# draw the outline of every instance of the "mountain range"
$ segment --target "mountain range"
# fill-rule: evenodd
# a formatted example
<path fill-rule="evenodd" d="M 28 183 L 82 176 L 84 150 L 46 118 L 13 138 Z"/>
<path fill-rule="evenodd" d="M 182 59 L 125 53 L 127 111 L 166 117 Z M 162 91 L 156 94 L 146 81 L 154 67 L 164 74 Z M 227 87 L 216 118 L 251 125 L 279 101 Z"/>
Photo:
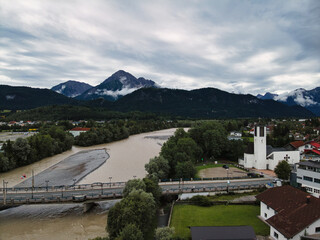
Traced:
<path fill-rule="evenodd" d="M 302 88 L 297 89 L 288 93 L 285 93 L 280 95 L 267 92 L 265 95 L 257 95 L 257 97 L 263 100 L 270 99 L 281 102 L 285 104 L 290 106 L 297 105 L 304 107 L 314 113 L 315 115 L 320 116 L 320 87 L 318 87 L 311 90 L 307 90 Z"/>
<path fill-rule="evenodd" d="M 141 77 L 137 78 L 129 73 L 122 70 L 120 70 L 115 73 L 106 79 L 100 84 L 94 87 L 90 86 L 90 85 L 74 81 L 69 81 L 58 85 L 51 88 L 53 90 L 66 96 L 70 97 L 74 97 L 79 100 L 92 100 L 102 98 L 110 101 L 114 101 L 120 98 L 141 88 L 148 87 L 160 87 L 154 82 Z"/>
<path fill-rule="evenodd" d="M 22 110 L 35 108 L 43 106 L 56 105 L 88 106 L 95 108 L 103 108 L 103 110 L 124 112 L 133 111 L 150 112 L 169 115 L 196 118 L 228 118 L 251 117 L 297 117 L 302 118 L 315 116 L 314 114 L 302 106 L 296 105 L 297 101 L 303 102 L 301 97 L 303 95 L 304 103 L 308 103 L 309 108 L 313 102 L 315 107 L 319 101 L 319 88 L 313 90 L 307 94 L 300 89 L 300 93 L 288 95 L 285 101 L 279 101 L 285 99 L 269 93 L 256 97 L 249 94 L 236 94 L 230 93 L 214 88 L 205 88 L 188 91 L 175 89 L 161 88 L 153 81 L 142 78 L 137 78 L 121 69 L 106 79 L 100 84 L 94 87 L 87 84 L 74 81 L 69 81 L 58 85 L 50 89 L 39 89 L 27 87 L 15 87 L 4 85 L 0 85 L 0 109 Z M 275 97 L 280 99 L 274 102 Z"/>

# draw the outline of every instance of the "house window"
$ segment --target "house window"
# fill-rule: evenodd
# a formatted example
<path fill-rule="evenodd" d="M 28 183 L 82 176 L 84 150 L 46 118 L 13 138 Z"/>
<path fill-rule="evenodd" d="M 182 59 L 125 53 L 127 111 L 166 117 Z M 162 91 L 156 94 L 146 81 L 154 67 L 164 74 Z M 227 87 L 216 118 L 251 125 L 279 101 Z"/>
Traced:
<path fill-rule="evenodd" d="M 264 135 L 264 127 L 260 127 L 260 137 L 263 137 Z"/>
<path fill-rule="evenodd" d="M 314 182 L 319 183 L 320 183 L 320 179 L 316 178 L 314 178 Z"/>
<path fill-rule="evenodd" d="M 313 192 L 313 188 L 307 187 L 304 188 L 307 190 L 307 191 L 312 193 Z"/>
<path fill-rule="evenodd" d="M 267 206 L 268 211 L 269 210 L 269 206 Z"/>
<path fill-rule="evenodd" d="M 274 232 L 274 237 L 278 239 L 279 236 L 278 233 Z"/>
<path fill-rule="evenodd" d="M 315 230 L 315 232 L 320 232 L 320 227 L 316 227 Z"/>
<path fill-rule="evenodd" d="M 254 132 L 255 132 L 255 136 L 257 136 L 257 127 L 255 127 Z"/>
<path fill-rule="evenodd" d="M 264 214 L 265 218 L 267 218 L 267 213 Z"/>
<path fill-rule="evenodd" d="M 320 190 L 316 189 L 314 189 L 314 193 L 316 193 L 320 194 Z"/>
<path fill-rule="evenodd" d="M 312 177 L 304 176 L 303 177 L 304 180 L 312 182 L 313 180 L 313 178 Z"/>

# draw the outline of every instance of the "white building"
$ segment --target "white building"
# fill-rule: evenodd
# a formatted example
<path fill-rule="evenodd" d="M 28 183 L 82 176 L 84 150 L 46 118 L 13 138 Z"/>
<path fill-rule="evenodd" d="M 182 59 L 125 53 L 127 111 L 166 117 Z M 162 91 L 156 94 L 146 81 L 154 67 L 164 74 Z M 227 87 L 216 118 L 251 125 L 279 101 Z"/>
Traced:
<path fill-rule="evenodd" d="M 312 161 L 307 161 L 305 162 L 301 162 L 296 165 L 298 165 L 296 169 L 297 171 L 297 182 L 299 186 L 300 187 L 304 187 L 309 193 L 318 198 L 320 197 L 320 162 Z"/>
<path fill-rule="evenodd" d="M 74 128 L 68 131 L 74 136 L 74 137 L 79 136 L 81 133 L 86 132 L 90 130 L 90 128 L 87 128 L 77 127 L 75 128 Z"/>
<path fill-rule="evenodd" d="M 272 239 L 285 240 L 300 240 L 303 235 L 303 239 L 319 239 L 320 233 L 320 199 L 314 197 L 298 189 L 288 185 L 272 188 L 265 191 L 256 197 L 260 202 L 260 217 L 265 220 L 270 227 L 270 235 Z"/>
<path fill-rule="evenodd" d="M 267 146 L 266 141 L 266 127 L 256 126 L 254 130 L 254 140 L 253 147 L 249 145 L 248 151 L 244 154 L 244 158 L 239 160 L 239 164 L 247 168 L 266 169 L 274 170 L 274 169 L 280 161 L 286 160 L 290 164 L 294 164 L 300 162 L 300 155 L 299 151 L 289 151 L 283 148 L 272 148 L 271 146 Z"/>

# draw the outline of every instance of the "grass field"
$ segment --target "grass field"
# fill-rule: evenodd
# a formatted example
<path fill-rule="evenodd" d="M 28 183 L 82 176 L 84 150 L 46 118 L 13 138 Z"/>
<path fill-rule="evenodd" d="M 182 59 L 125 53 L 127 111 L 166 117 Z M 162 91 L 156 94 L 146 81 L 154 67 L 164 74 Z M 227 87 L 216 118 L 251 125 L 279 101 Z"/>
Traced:
<path fill-rule="evenodd" d="M 257 215 L 259 215 L 260 210 L 259 206 L 249 205 L 221 205 L 209 207 L 203 207 L 191 205 L 175 205 L 173 211 L 171 223 L 171 227 L 175 227 L 175 235 L 187 239 L 191 237 L 189 226 L 226 226 L 245 225 L 249 225 L 253 227 L 256 235 L 261 235 L 265 236 L 269 235 L 269 227 L 259 219 L 258 219 Z"/>

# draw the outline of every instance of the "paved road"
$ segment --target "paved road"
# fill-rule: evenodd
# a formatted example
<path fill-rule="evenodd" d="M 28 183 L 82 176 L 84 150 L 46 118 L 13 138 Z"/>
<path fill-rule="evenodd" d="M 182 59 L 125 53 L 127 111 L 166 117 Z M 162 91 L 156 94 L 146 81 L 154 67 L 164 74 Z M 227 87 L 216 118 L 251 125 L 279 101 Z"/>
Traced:
<path fill-rule="evenodd" d="M 6 199 L 8 203 L 13 199 L 15 201 L 36 200 L 56 201 L 62 199 L 72 201 L 74 196 L 84 196 L 94 199 L 113 197 L 121 197 L 123 189 L 125 183 L 120 183 L 114 184 L 106 183 L 101 186 L 97 183 L 92 185 L 78 185 L 67 188 L 63 187 L 59 188 L 39 188 L 35 190 L 29 188 L 28 191 L 23 190 L 19 191 L 7 191 L 6 195 Z M 159 183 L 162 189 L 164 194 L 171 194 L 185 192 L 223 191 L 228 187 L 229 190 L 241 188 L 245 188 L 256 187 L 270 183 L 270 179 L 248 179 L 246 180 L 232 180 L 228 182 L 227 180 L 213 181 L 187 181 L 175 182 Z M 0 204 L 3 204 L 4 196 L 3 192 L 0 193 Z"/>

